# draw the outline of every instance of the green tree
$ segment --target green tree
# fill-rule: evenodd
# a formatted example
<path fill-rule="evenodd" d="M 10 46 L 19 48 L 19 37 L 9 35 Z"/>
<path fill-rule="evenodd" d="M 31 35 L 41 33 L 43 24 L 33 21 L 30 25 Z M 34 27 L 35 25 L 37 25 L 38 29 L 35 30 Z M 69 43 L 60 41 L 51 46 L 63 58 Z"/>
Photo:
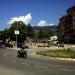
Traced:
<path fill-rule="evenodd" d="M 25 40 L 27 33 L 26 35 L 27 31 L 27 25 L 25 24 L 21 21 L 18 22 L 16 21 L 12 24 L 11 25 L 10 31 L 11 29 L 13 36 L 14 39 L 15 37 L 14 31 L 17 30 L 19 30 L 20 35 L 19 33 L 18 37 L 18 40 L 21 40 L 19 39 L 24 40 Z"/>
<path fill-rule="evenodd" d="M 7 29 L 6 28 L 2 31 L 0 31 L 0 39 L 4 40 L 5 41 L 8 36 L 7 33 Z"/>
<path fill-rule="evenodd" d="M 44 38 L 49 39 L 50 33 L 49 35 L 49 30 L 45 30 L 44 33 Z"/>
<path fill-rule="evenodd" d="M 40 29 L 40 31 L 38 33 L 38 38 L 41 39 L 44 37 L 44 33 L 42 29 Z"/>
<path fill-rule="evenodd" d="M 27 30 L 27 36 L 30 37 L 34 37 L 34 31 L 31 25 L 29 24 L 28 23 Z"/>

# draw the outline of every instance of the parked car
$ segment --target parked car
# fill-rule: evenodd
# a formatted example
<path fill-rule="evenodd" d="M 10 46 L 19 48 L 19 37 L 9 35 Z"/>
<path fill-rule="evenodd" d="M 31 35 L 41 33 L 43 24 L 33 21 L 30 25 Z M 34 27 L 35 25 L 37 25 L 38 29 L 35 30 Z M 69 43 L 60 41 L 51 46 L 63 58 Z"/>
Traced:
<path fill-rule="evenodd" d="M 0 48 L 5 48 L 5 44 L 1 42 L 0 43 Z"/>
<path fill-rule="evenodd" d="M 58 45 L 58 41 L 56 40 L 52 40 L 54 41 L 49 41 L 47 42 L 51 45 Z"/>
<path fill-rule="evenodd" d="M 57 45 L 58 43 L 58 41 L 56 40 L 52 42 L 52 44 Z"/>
<path fill-rule="evenodd" d="M 64 47 L 64 42 L 60 42 L 62 41 L 58 42 L 58 47 Z"/>
<path fill-rule="evenodd" d="M 6 42 L 6 47 L 11 47 L 12 49 L 13 45 L 14 44 L 7 43 Z"/>

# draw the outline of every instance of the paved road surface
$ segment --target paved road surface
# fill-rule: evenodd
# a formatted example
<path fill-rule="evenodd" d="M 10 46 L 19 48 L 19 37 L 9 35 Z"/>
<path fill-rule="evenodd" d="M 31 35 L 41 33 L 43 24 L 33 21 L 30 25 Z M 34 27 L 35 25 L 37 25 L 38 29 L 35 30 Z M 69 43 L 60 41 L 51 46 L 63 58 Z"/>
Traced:
<path fill-rule="evenodd" d="M 56 60 L 51 59 L 46 57 L 40 56 L 42 57 L 32 55 L 32 54 L 34 50 L 30 50 L 29 48 L 28 53 L 28 58 L 27 59 L 17 58 L 16 54 L 17 56 L 17 51 L 8 49 L 0 49 L 0 75 L 75 75 L 75 62 L 73 61 L 74 62 L 70 61 Z"/>

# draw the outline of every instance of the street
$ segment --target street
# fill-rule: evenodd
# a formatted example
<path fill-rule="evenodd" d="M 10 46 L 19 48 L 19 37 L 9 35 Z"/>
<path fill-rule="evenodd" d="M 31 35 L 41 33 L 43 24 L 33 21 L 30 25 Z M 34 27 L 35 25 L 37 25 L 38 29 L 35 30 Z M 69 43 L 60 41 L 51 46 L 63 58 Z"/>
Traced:
<path fill-rule="evenodd" d="M 17 51 L 16 50 L 6 49 L 0 49 L 0 75 L 11 75 L 9 74 L 14 75 L 75 75 L 75 62 L 74 61 L 70 61 L 58 60 L 50 59 L 49 57 L 37 56 L 33 55 L 34 50 L 30 49 L 26 50 L 28 51 L 28 58 L 26 59 L 21 58 L 17 58 Z"/>

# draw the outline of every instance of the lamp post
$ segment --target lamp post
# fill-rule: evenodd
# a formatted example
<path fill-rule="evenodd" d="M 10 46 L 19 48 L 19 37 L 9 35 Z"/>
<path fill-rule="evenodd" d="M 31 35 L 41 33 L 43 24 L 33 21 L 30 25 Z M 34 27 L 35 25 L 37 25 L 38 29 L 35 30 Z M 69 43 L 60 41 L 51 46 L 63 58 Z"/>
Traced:
<path fill-rule="evenodd" d="M 17 35 L 19 34 L 18 25 L 18 21 L 17 23 L 17 27 L 15 31 L 16 37 L 16 49 L 17 47 Z"/>
<path fill-rule="evenodd" d="M 15 30 L 16 38 L 16 49 L 17 47 L 17 35 L 19 34 L 19 30 Z"/>

